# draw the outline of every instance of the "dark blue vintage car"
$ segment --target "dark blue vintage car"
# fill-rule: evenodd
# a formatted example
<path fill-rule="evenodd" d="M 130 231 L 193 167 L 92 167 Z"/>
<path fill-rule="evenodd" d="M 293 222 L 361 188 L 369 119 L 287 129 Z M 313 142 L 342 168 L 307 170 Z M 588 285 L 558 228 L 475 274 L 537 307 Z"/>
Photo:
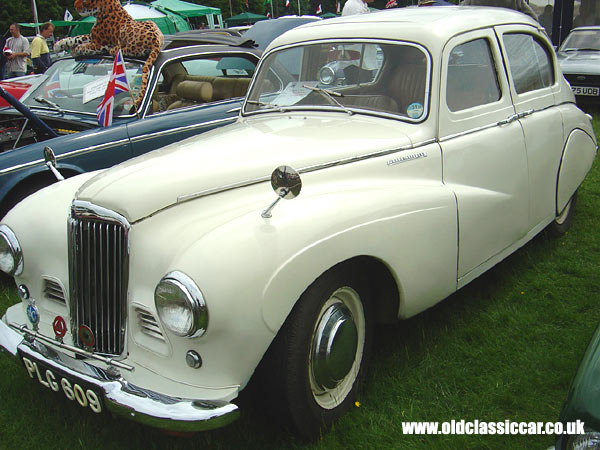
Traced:
<path fill-rule="evenodd" d="M 0 217 L 26 196 L 56 181 L 44 162 L 44 147 L 49 146 L 56 156 L 59 171 L 65 177 L 108 167 L 141 154 L 232 122 L 237 118 L 239 107 L 249 85 L 264 46 L 284 31 L 318 18 L 302 17 L 272 20 L 273 26 L 256 33 L 256 41 L 227 34 L 190 32 L 165 37 L 165 45 L 151 71 L 148 86 L 139 110 L 134 111 L 132 95 L 123 92 L 116 96 L 113 117 L 113 126 L 99 129 L 95 110 L 102 99 L 113 61 L 111 56 L 67 58 L 57 61 L 42 77 L 41 81 L 20 100 L 52 129 L 46 130 L 14 108 L 0 108 Z M 133 97 L 140 91 L 142 61 L 126 58 L 126 70 Z"/>
<path fill-rule="evenodd" d="M 14 108 L 0 110 L 0 215 L 4 215 L 11 207 L 26 196 L 56 180 L 44 164 L 43 147 L 50 146 L 56 155 L 59 170 L 65 177 L 110 166 L 149 151 L 234 121 L 237 116 L 237 108 L 245 94 L 261 52 L 256 49 L 214 44 L 187 46 L 162 51 L 151 72 L 148 90 L 137 114 L 132 107 L 133 99 L 127 92 L 116 95 L 113 116 L 113 126 L 102 129 L 98 128 L 96 108 L 102 99 L 107 79 L 113 64 L 111 57 L 66 58 L 56 62 L 45 75 L 46 79 L 22 101 L 59 136 L 53 138 Z M 142 62 L 127 59 L 126 68 L 134 97 L 140 87 Z"/>

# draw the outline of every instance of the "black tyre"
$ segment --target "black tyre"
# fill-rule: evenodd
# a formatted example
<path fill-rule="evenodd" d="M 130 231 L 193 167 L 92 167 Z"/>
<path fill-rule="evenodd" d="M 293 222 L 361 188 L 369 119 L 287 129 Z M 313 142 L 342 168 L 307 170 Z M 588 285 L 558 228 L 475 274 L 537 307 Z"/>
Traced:
<path fill-rule="evenodd" d="M 574 213 L 575 208 L 577 201 L 577 190 L 575 192 L 561 212 L 557 215 L 554 221 L 548 226 L 548 230 L 550 234 L 557 237 L 562 235 L 566 233 L 570 228 L 572 224 Z"/>
<path fill-rule="evenodd" d="M 306 439 L 314 439 L 344 413 L 354 405 L 358 390 L 364 377 L 372 336 L 371 310 L 367 292 L 357 271 L 334 268 L 315 281 L 300 298 L 280 331 L 268 356 L 271 360 L 267 367 L 266 379 L 275 410 L 285 415 L 293 427 Z"/>

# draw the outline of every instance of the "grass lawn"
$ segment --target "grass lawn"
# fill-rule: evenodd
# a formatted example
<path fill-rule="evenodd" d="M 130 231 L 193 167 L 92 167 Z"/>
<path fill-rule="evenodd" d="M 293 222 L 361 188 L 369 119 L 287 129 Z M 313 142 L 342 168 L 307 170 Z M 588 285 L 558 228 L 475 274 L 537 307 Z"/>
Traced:
<path fill-rule="evenodd" d="M 456 420 L 505 421 L 555 421 L 578 363 L 600 318 L 598 266 L 600 262 L 600 235 L 595 228 L 600 222 L 600 168 L 597 160 L 580 190 L 573 228 L 563 238 L 555 239 L 542 235 L 466 287 L 433 308 L 405 322 L 378 327 L 367 383 L 357 407 L 316 443 L 304 444 L 268 418 L 256 400 L 245 398 L 241 419 L 229 427 L 184 438 L 168 436 L 157 430 L 123 420 L 95 416 L 29 378 L 23 368 L 6 357 L 0 357 L 0 449 L 186 449 L 195 448 L 218 449 L 461 449 L 545 449 L 554 442 L 551 436 L 444 436 L 406 436 L 402 434 L 401 421 L 445 421 Z M 14 288 L 2 287 L 0 291 L 0 314 L 17 300 Z M 600 117 L 597 113 L 594 123 L 597 134 L 600 130 Z"/>

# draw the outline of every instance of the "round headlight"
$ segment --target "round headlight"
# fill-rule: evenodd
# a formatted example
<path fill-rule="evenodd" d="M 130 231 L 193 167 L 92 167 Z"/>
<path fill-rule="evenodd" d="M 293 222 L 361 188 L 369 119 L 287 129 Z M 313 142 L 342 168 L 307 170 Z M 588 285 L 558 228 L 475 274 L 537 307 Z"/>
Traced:
<path fill-rule="evenodd" d="M 325 85 L 329 85 L 333 83 L 335 79 L 335 75 L 334 70 L 330 67 L 326 66 L 322 68 L 321 68 L 319 72 L 319 82 Z"/>
<path fill-rule="evenodd" d="M 164 276 L 158 284 L 155 290 L 155 303 L 160 319 L 166 328 L 178 336 L 185 337 L 197 337 L 202 335 L 206 330 L 208 323 L 208 310 L 202 293 L 190 277 L 179 271 L 173 271 Z"/>
<path fill-rule="evenodd" d="M 23 269 L 23 257 L 21 247 L 13 231 L 6 225 L 2 224 L 0 227 L 0 270 L 1 270 L 11 276 L 17 276 L 21 274 Z"/>

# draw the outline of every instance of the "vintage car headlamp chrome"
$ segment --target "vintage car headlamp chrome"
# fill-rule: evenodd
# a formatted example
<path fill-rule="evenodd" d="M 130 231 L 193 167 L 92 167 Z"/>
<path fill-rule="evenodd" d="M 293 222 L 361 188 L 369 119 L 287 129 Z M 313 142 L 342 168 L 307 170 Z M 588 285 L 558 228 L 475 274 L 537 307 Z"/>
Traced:
<path fill-rule="evenodd" d="M 23 270 L 23 256 L 21 247 L 13 231 L 7 226 L 1 223 L 0 228 L 0 270 L 1 270 L 11 276 L 19 276 Z"/>
<path fill-rule="evenodd" d="M 180 271 L 173 271 L 164 276 L 155 288 L 155 305 L 161 321 L 166 328 L 178 336 L 185 337 L 198 337 L 205 333 L 208 323 L 208 309 L 203 294 L 192 279 Z"/>
<path fill-rule="evenodd" d="M 319 74 L 319 82 L 325 85 L 330 85 L 334 82 L 335 78 L 335 73 L 333 69 L 329 66 L 325 66 L 320 69 Z"/>
<path fill-rule="evenodd" d="M 570 436 L 567 442 L 566 449 L 569 450 L 595 450 L 600 449 L 600 433 L 586 428 L 585 430 L 585 434 L 575 435 Z"/>

